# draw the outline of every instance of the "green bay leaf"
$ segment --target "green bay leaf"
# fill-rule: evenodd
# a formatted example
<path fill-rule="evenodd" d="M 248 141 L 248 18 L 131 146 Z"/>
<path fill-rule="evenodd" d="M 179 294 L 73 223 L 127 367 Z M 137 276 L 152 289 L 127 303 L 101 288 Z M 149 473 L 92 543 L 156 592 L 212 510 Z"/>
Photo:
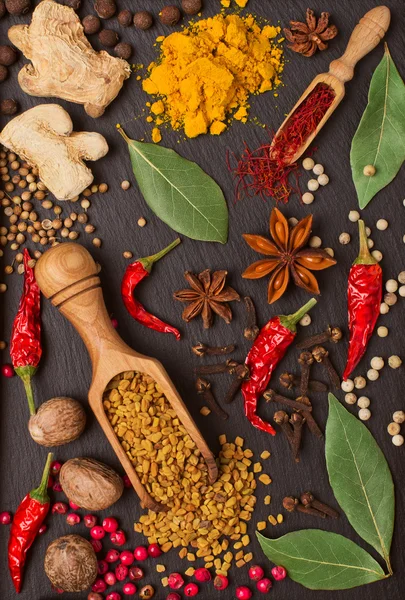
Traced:
<path fill-rule="evenodd" d="M 372 435 L 364 424 L 346 410 L 333 394 L 329 394 L 329 412 L 326 429 L 326 460 L 330 483 L 336 498 L 352 526 L 361 537 L 378 551 L 387 563 L 388 570 L 392 573 L 389 556 L 394 524 L 395 501 L 393 480 L 385 457 Z"/>
<path fill-rule="evenodd" d="M 386 577 L 383 570 L 373 557 L 352 541 L 338 534 L 315 529 L 309 529 L 289 533 L 277 539 L 269 539 L 257 533 L 258 539 L 263 551 L 269 560 L 286 568 L 291 579 L 310 589 L 317 590 L 334 590 L 347 589 L 381 580 Z"/>
<path fill-rule="evenodd" d="M 353 179 L 356 189 L 360 208 L 364 209 L 374 196 L 378 192 L 392 181 L 397 174 L 405 158 L 405 85 L 391 57 L 387 45 L 383 58 L 377 67 L 372 77 L 369 90 L 368 103 L 352 142 L 350 157 Z M 370 177 L 363 174 L 363 170 L 366 165 L 373 165 L 376 170 L 375 176 Z"/>
<path fill-rule="evenodd" d="M 153 212 L 172 229 L 179 233 L 196 240 L 226 243 L 228 234 L 228 211 L 225 199 L 221 190 L 217 183 L 196 164 L 180 156 L 174 150 L 150 143 L 145 143 L 129 139 L 120 127 L 120 132 L 128 144 L 133 171 L 140 189 L 147 203 Z"/>

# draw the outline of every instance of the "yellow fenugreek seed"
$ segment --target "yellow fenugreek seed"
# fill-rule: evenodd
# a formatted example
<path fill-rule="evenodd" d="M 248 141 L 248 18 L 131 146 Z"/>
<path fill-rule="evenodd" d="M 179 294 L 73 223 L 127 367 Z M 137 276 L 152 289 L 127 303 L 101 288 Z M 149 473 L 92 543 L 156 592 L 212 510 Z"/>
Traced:
<path fill-rule="evenodd" d="M 253 559 L 253 555 L 250 551 L 249 553 L 245 554 L 243 558 L 244 558 L 245 563 L 249 562 Z"/>
<path fill-rule="evenodd" d="M 270 505 L 271 501 L 271 497 L 270 495 L 266 495 L 264 499 L 264 504 L 266 505 Z"/>
<path fill-rule="evenodd" d="M 159 573 L 163 572 L 167 569 L 166 568 L 165 566 L 161 564 L 157 564 L 156 567 L 156 571 Z"/>
<path fill-rule="evenodd" d="M 237 561 L 236 564 L 237 567 L 240 568 L 246 565 L 245 561 L 242 559 L 241 559 Z"/>
<path fill-rule="evenodd" d="M 265 485 L 269 485 L 272 481 L 269 475 L 267 474 L 263 474 L 258 477 L 259 481 Z"/>
<path fill-rule="evenodd" d="M 235 445 L 238 446 L 242 447 L 244 443 L 244 439 L 242 437 L 238 436 L 235 439 Z"/>
<path fill-rule="evenodd" d="M 245 546 L 249 545 L 250 541 L 249 535 L 245 535 L 243 536 L 241 541 L 242 541 L 243 546 Z"/>
<path fill-rule="evenodd" d="M 277 516 L 277 521 L 279 524 L 283 523 L 284 518 L 282 514 L 280 512 Z"/>
<path fill-rule="evenodd" d="M 203 406 L 200 410 L 200 414 L 204 416 L 208 416 L 211 412 L 211 411 L 207 406 Z"/>
<path fill-rule="evenodd" d="M 167 587 L 168 585 L 168 577 L 163 577 L 161 580 L 161 582 L 163 587 Z"/>
<path fill-rule="evenodd" d="M 254 473 L 260 473 L 262 471 L 262 467 L 261 463 L 258 462 L 253 465 L 253 469 Z"/>
<path fill-rule="evenodd" d="M 189 567 L 185 572 L 186 575 L 190 577 L 192 577 L 193 576 L 195 572 L 195 568 L 193 567 Z"/>
<path fill-rule="evenodd" d="M 277 525 L 277 520 L 273 515 L 269 515 L 268 519 L 270 523 L 274 526 Z"/>
<path fill-rule="evenodd" d="M 257 523 L 257 527 L 258 531 L 261 531 L 265 529 L 266 527 L 266 523 L 265 521 L 261 521 Z"/>
<path fill-rule="evenodd" d="M 268 459 L 271 455 L 269 451 L 265 450 L 260 454 L 260 457 L 264 460 Z"/>

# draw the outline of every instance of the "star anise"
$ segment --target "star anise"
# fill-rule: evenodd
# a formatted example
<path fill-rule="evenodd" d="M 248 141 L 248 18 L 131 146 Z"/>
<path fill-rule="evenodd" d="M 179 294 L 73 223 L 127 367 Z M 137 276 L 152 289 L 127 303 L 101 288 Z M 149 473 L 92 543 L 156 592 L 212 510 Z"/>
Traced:
<path fill-rule="evenodd" d="M 328 26 L 329 16 L 329 12 L 322 12 L 320 18 L 316 19 L 313 11 L 308 8 L 306 14 L 306 23 L 295 21 L 290 21 L 290 29 L 284 27 L 284 35 L 291 44 L 289 48 L 307 57 L 313 56 L 317 49 L 322 51 L 328 48 L 327 41 L 332 39 L 337 35 L 338 31 L 335 25 Z"/>
<path fill-rule="evenodd" d="M 205 330 L 211 327 L 215 313 L 223 319 L 229 324 L 232 319 L 232 313 L 228 303 L 235 300 L 240 301 L 240 296 L 231 286 L 225 286 L 227 274 L 227 270 L 221 270 L 211 273 L 210 269 L 206 269 L 197 276 L 187 270 L 184 275 L 191 289 L 185 289 L 175 292 L 173 296 L 175 299 L 188 304 L 183 312 L 182 317 L 186 322 L 190 322 L 194 318 L 201 314 Z"/>
<path fill-rule="evenodd" d="M 283 295 L 287 287 L 291 273 L 294 283 L 312 294 L 320 294 L 316 277 L 310 272 L 328 268 L 337 263 L 325 250 L 306 247 L 312 229 L 312 214 L 299 221 L 291 230 L 286 219 L 278 209 L 273 208 L 270 218 L 270 232 L 272 241 L 258 235 L 244 234 L 243 236 L 248 245 L 257 252 L 270 257 L 258 261 L 249 266 L 241 276 L 247 279 L 257 279 L 272 273 L 268 286 L 268 301 L 270 305 Z"/>

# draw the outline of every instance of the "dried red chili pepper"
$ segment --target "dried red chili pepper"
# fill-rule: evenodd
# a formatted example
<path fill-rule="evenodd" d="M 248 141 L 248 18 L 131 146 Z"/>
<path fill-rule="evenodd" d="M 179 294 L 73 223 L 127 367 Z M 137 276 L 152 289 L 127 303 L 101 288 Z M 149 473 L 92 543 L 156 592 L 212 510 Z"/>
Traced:
<path fill-rule="evenodd" d="M 15 371 L 23 382 L 27 396 L 30 413 L 32 415 L 36 414 L 31 383 L 31 379 L 36 371 L 42 354 L 42 350 L 40 337 L 41 333 L 40 306 L 40 291 L 35 278 L 34 269 L 28 265 L 31 258 L 27 249 L 24 249 L 24 286 L 22 295 L 20 301 L 18 311 L 13 323 L 10 345 L 10 354 Z"/>
<path fill-rule="evenodd" d="M 317 302 L 314 298 L 309 301 L 294 314 L 277 316 L 271 319 L 261 330 L 248 354 L 245 362 L 250 370 L 250 379 L 243 382 L 242 387 L 245 414 L 254 427 L 275 435 L 275 430 L 269 423 L 264 421 L 256 414 L 258 398 L 267 387 L 273 371 L 296 336 L 296 324 Z"/>
<path fill-rule="evenodd" d="M 128 266 L 124 275 L 121 286 L 121 292 L 123 301 L 128 311 L 135 320 L 149 328 L 159 332 L 168 333 L 172 333 L 178 341 L 180 338 L 180 332 L 174 327 L 164 322 L 157 317 L 148 312 L 144 307 L 134 296 L 134 290 L 139 283 L 150 274 L 154 263 L 179 244 L 181 240 L 178 237 L 174 242 L 159 252 L 153 255 L 139 259 Z"/>
<path fill-rule="evenodd" d="M 382 270 L 380 266 L 370 253 L 367 242 L 367 236 L 364 221 L 359 220 L 359 230 L 360 248 L 359 253 L 350 270 L 348 282 L 348 312 L 350 337 L 347 362 L 343 376 L 345 381 L 355 368 L 364 354 L 378 318 L 382 295 Z"/>
<path fill-rule="evenodd" d="M 25 564 L 27 552 L 33 543 L 50 508 L 50 501 L 47 491 L 50 468 L 53 457 L 53 453 L 49 453 L 47 458 L 40 485 L 27 494 L 20 504 L 15 513 L 11 527 L 8 548 L 8 561 L 9 569 L 13 583 L 18 594 L 21 590 L 22 584 L 23 569 Z"/>

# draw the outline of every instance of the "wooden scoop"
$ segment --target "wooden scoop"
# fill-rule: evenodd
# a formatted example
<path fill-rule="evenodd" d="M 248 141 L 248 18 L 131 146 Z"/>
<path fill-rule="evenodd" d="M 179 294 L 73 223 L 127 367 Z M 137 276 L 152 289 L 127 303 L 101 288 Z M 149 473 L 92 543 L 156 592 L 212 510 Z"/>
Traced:
<path fill-rule="evenodd" d="M 384 36 L 390 24 L 390 11 L 388 7 L 381 5 L 367 12 L 360 20 L 354 29 L 348 43 L 345 53 L 338 59 L 331 62 L 328 73 L 318 74 L 307 88 L 284 121 L 275 135 L 272 144 L 273 144 L 278 135 L 286 126 L 290 118 L 299 106 L 318 84 L 323 83 L 331 87 L 335 93 L 335 98 L 322 119 L 312 134 L 306 139 L 304 144 L 286 161 L 286 165 L 296 162 L 308 147 L 334 111 L 345 95 L 345 89 L 344 84 L 352 79 L 354 75 L 354 68 L 359 60 L 375 48 Z"/>
<path fill-rule="evenodd" d="M 155 511 L 164 511 L 168 508 L 153 499 L 145 489 L 126 453 L 122 447 L 106 415 L 102 403 L 103 392 L 111 379 L 119 373 L 131 370 L 147 374 L 158 383 L 180 420 L 200 451 L 207 464 L 209 480 L 212 484 L 217 479 L 218 471 L 214 457 L 164 368 L 158 360 L 138 353 L 125 344 L 113 327 L 105 306 L 98 276 L 98 267 L 87 250 L 81 245 L 74 243 L 63 243 L 52 248 L 44 253 L 36 265 L 35 273 L 38 284 L 42 292 L 76 328 L 86 346 L 91 358 L 93 369 L 93 376 L 88 395 L 89 403 L 108 439 L 133 485 L 141 501 L 141 505 Z"/>

